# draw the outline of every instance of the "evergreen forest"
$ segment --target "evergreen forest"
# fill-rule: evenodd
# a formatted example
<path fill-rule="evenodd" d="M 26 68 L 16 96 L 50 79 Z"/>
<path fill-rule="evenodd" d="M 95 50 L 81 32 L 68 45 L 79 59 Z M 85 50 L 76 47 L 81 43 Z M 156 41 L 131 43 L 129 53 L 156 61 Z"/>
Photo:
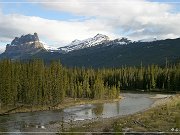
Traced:
<path fill-rule="evenodd" d="M 76 68 L 78 67 L 70 68 L 65 67 L 58 61 L 53 61 L 48 65 L 44 64 L 43 60 L 38 59 L 27 62 L 24 62 L 8 60 L 4 60 L 0 61 L 0 103 L 5 106 L 8 105 L 24 104 L 31 105 L 55 105 L 63 102 L 65 98 L 72 98 L 77 99 L 77 98 L 100 99 L 111 99 L 118 98 L 120 94 L 120 90 L 138 90 L 151 91 L 157 89 L 164 91 L 176 91 L 180 90 L 180 64 L 172 65 L 168 65 L 167 62 L 165 67 L 161 67 L 157 65 L 150 65 L 145 67 L 141 64 L 140 66 L 136 67 L 131 67 L 123 66 L 119 68 L 103 68 L 99 69 L 85 68 Z"/>

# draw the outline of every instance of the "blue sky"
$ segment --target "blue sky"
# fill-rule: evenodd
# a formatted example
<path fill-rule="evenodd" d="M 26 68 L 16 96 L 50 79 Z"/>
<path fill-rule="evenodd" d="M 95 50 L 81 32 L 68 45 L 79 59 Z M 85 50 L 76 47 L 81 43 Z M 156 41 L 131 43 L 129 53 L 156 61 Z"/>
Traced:
<path fill-rule="evenodd" d="M 180 29 L 175 27 L 180 25 L 180 0 L 118 0 L 120 1 L 112 0 L 98 0 L 98 2 L 95 0 L 76 0 L 76 3 L 72 0 L 39 0 L 40 4 L 35 0 L 0 0 L 0 49 L 5 48 L 5 44 L 10 42 L 15 36 L 19 36 L 23 34 L 32 33 L 37 32 L 42 41 L 47 43 L 49 45 L 55 47 L 66 45 L 76 38 L 81 40 L 86 38 L 91 37 L 98 33 L 107 34 L 111 39 L 125 36 L 133 40 L 152 38 L 156 37 L 160 39 L 167 38 L 174 38 L 179 37 L 180 33 Z"/>
<path fill-rule="evenodd" d="M 4 14 L 9 14 L 13 13 L 17 14 L 21 14 L 29 16 L 37 16 L 48 19 L 66 20 L 75 19 L 78 17 L 70 13 L 64 12 L 60 12 L 45 8 L 37 4 L 31 3 L 4 3 L 2 7 L 3 7 L 2 9 Z M 2 0 L 4 1 L 6 0 Z"/>
<path fill-rule="evenodd" d="M 86 19 L 86 17 L 77 15 L 75 15 L 72 13 L 62 12 L 64 11 L 59 12 L 59 11 L 46 8 L 38 4 L 33 3 L 29 1 L 23 0 L 1 0 L 0 2 L 2 2 L 3 3 L 2 8 L 3 13 L 5 14 L 9 14 L 13 13 L 26 15 L 29 16 L 37 16 L 48 19 L 63 20 L 68 20 L 77 19 L 82 20 Z M 147 0 L 153 2 L 166 3 L 170 4 L 174 6 L 173 11 L 174 12 L 180 12 L 180 1 L 178 0 Z"/>

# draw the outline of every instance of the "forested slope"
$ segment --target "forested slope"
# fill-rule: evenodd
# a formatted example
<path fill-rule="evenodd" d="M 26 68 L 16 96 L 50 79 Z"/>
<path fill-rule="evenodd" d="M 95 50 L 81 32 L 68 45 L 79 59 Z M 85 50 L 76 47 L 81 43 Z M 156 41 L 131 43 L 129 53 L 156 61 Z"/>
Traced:
<path fill-rule="evenodd" d="M 6 60 L 2 60 L 0 63 L 0 100 L 3 105 L 20 103 L 32 105 L 54 105 L 62 102 L 66 97 L 77 98 L 102 99 L 111 99 L 119 97 L 120 89 L 127 90 L 132 90 L 141 89 L 145 90 L 150 91 L 154 89 L 160 89 L 163 91 L 180 91 L 180 64 L 174 65 L 167 65 L 163 68 L 156 65 L 152 65 L 147 67 L 140 66 L 139 68 L 135 67 L 127 67 L 125 66 L 121 68 L 98 69 L 72 68 L 67 68 L 62 66 L 59 61 L 53 61 L 50 65 L 46 66 L 42 60 L 35 60 L 23 63 L 16 61 Z"/>

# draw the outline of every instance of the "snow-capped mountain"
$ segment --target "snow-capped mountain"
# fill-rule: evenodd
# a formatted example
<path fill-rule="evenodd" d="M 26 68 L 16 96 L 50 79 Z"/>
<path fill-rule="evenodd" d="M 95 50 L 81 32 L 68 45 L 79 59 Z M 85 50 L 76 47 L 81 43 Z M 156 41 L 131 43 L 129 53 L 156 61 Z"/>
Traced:
<path fill-rule="evenodd" d="M 49 45 L 44 42 L 40 41 L 44 46 L 45 49 L 50 52 L 58 52 L 58 50 L 59 52 L 58 47 L 55 47 L 51 45 Z"/>
<path fill-rule="evenodd" d="M 114 45 L 112 46 L 121 45 L 126 45 L 132 43 L 132 41 L 124 37 L 120 38 L 119 38 L 112 40 L 107 44 L 105 45 L 107 46 Z"/>
<path fill-rule="evenodd" d="M 34 35 L 29 34 L 25 35 L 20 36 L 22 37 L 17 37 L 10 43 L 12 44 L 8 44 L 6 47 L 5 53 L 7 54 L 30 53 L 28 52 L 33 53 L 37 51 L 35 50 L 43 50 L 48 52 L 52 52 L 67 53 L 71 51 L 78 50 L 82 49 L 99 45 L 101 45 L 100 47 L 110 46 L 113 45 L 113 46 L 120 45 L 126 45 L 132 42 L 126 38 L 119 38 L 112 40 L 107 36 L 102 34 L 98 34 L 91 38 L 90 38 L 83 40 L 77 40 L 77 39 L 73 41 L 68 45 L 63 47 L 58 47 L 60 48 L 50 45 L 49 45 L 44 42 L 40 40 L 37 33 L 32 34 Z"/>
<path fill-rule="evenodd" d="M 32 59 L 36 58 L 45 60 L 45 62 L 49 63 L 53 60 L 61 60 L 62 64 L 72 67 L 76 66 L 93 67 L 118 67 L 124 65 L 139 65 L 139 63 L 143 62 L 143 65 L 148 65 L 152 63 L 155 64 L 159 64 L 164 65 L 164 59 L 167 59 L 173 62 L 178 62 L 180 57 L 179 52 L 180 48 L 179 44 L 180 42 L 180 38 L 174 39 L 156 40 L 158 39 L 147 39 L 136 41 L 132 41 L 124 37 L 111 40 L 106 35 L 98 34 L 92 38 L 90 38 L 83 40 L 75 40 L 65 47 L 61 47 L 57 50 L 56 45 L 49 45 L 45 43 L 40 40 L 37 33 L 29 34 L 14 38 L 11 43 L 7 44 L 5 52 L 0 55 L 0 59 L 25 60 Z"/>
<path fill-rule="evenodd" d="M 109 40 L 111 39 L 107 36 L 102 34 L 97 34 L 97 35 L 91 38 L 90 38 L 83 40 L 79 40 L 77 39 L 73 41 L 68 45 L 63 47 L 58 48 L 60 53 L 66 53 L 71 51 L 78 50 L 90 47 L 95 46 L 102 44 L 104 45 L 102 46 L 118 45 L 126 45 L 132 42 L 131 41 L 131 40 L 128 39 L 123 37 L 124 38 L 118 38 L 113 40 Z"/>
<path fill-rule="evenodd" d="M 77 39 L 73 41 L 68 45 L 63 47 L 58 48 L 60 52 L 64 52 L 65 53 L 75 50 L 83 49 L 89 47 L 95 46 L 103 43 L 109 42 L 110 40 L 108 36 L 102 34 L 98 34 L 92 38 L 90 38 L 83 40 L 77 40 Z"/>

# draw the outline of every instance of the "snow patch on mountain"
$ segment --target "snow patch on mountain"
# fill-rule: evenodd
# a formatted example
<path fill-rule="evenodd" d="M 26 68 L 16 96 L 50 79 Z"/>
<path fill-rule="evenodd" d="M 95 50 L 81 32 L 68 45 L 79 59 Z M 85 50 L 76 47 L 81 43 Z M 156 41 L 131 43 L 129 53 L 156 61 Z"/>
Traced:
<path fill-rule="evenodd" d="M 138 42 L 150 42 L 157 41 L 157 39 L 155 38 L 148 38 L 144 39 L 138 40 Z"/>
<path fill-rule="evenodd" d="M 103 48 L 105 46 L 109 46 L 114 45 L 112 46 L 121 45 L 126 45 L 132 42 L 132 41 L 124 37 L 111 40 L 108 36 L 102 34 L 98 34 L 94 36 L 94 37 L 83 40 L 74 39 L 76 40 L 74 40 L 69 44 L 65 46 L 61 47 L 58 48 L 49 46 L 46 44 L 44 44 L 44 47 L 50 52 L 69 53 L 68 52 L 76 50 L 78 50 L 90 47 L 96 46 L 101 44 Z"/>
<path fill-rule="evenodd" d="M 48 50 L 58 50 L 58 48 L 53 46 L 48 45 L 43 42 L 40 43 L 43 43 L 45 49 Z"/>
<path fill-rule="evenodd" d="M 68 45 L 63 47 L 57 48 L 60 50 L 58 51 L 64 52 L 66 53 L 70 51 L 82 49 L 94 46 L 110 41 L 109 37 L 105 35 L 101 34 L 98 34 L 92 38 L 90 38 L 83 40 L 77 40 L 77 39 L 73 41 Z"/>

